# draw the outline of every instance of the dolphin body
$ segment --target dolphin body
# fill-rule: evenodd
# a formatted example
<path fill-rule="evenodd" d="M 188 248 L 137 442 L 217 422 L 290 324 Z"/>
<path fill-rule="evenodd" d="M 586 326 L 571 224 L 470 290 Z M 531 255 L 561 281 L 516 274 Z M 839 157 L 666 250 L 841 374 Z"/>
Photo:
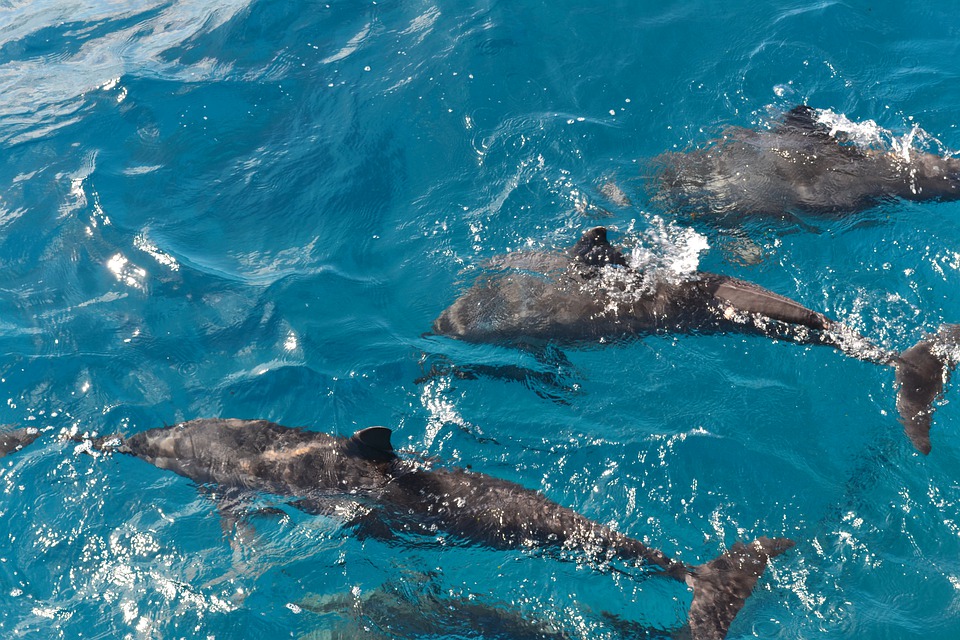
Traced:
<path fill-rule="evenodd" d="M 755 284 L 727 276 L 705 272 L 671 280 L 660 278 L 650 282 L 641 271 L 630 268 L 623 254 L 608 242 L 606 229 L 599 227 L 587 231 L 568 252 L 509 254 L 496 272 L 481 277 L 433 322 L 433 333 L 473 342 L 484 342 L 533 347 L 546 343 L 595 343 L 654 334 L 709 334 L 732 333 L 763 336 L 803 344 L 830 346 L 858 359 L 896 368 L 897 408 L 906 433 L 917 450 L 926 455 L 931 449 L 929 434 L 934 401 L 942 394 L 944 382 L 957 362 L 960 325 L 943 325 L 937 333 L 900 354 L 883 349 L 834 320 Z"/>
<path fill-rule="evenodd" d="M 473 596 L 453 596 L 442 592 L 439 585 L 429 583 L 422 585 L 404 575 L 402 579 L 360 592 L 339 593 L 318 600 L 297 602 L 304 609 L 327 616 L 333 614 L 338 622 L 332 629 L 315 632 L 303 639 L 324 640 L 390 640 L 401 637 L 410 640 L 414 638 L 436 639 L 442 637 L 495 639 L 504 640 L 575 640 L 554 622 L 532 618 L 509 606 L 486 602 Z M 651 638 L 650 633 L 635 637 Z"/>
<path fill-rule="evenodd" d="M 651 187 L 653 201 L 667 209 L 720 218 L 730 215 L 788 217 L 794 213 L 841 214 L 864 210 L 887 200 L 899 198 L 914 201 L 960 199 L 960 160 L 912 150 L 907 153 L 895 153 L 888 149 L 859 146 L 818 120 L 816 109 L 801 104 L 785 114 L 782 121 L 766 131 L 732 126 L 724 129 L 722 137 L 695 151 L 665 153 L 652 160 L 654 171 Z"/>
<path fill-rule="evenodd" d="M 397 456 L 390 442 L 390 429 L 372 426 L 345 438 L 299 428 L 288 428 L 265 420 L 199 419 L 167 427 L 151 429 L 126 438 L 71 436 L 90 449 L 128 454 L 224 492 L 260 492 L 290 497 L 294 506 L 310 513 L 327 513 L 347 499 L 368 511 L 351 523 L 364 534 L 386 536 L 399 532 L 435 536 L 441 533 L 460 541 L 502 550 L 534 548 L 549 553 L 573 552 L 597 562 L 614 560 L 645 567 L 692 587 L 694 595 L 684 633 L 696 640 L 721 640 L 764 570 L 769 559 L 794 546 L 790 539 L 761 537 L 749 544 L 738 543 L 707 564 L 691 566 L 549 500 L 542 494 L 511 482 L 461 468 L 434 468 Z"/>
<path fill-rule="evenodd" d="M 583 633 L 569 632 L 561 626 L 562 618 L 553 615 L 540 620 L 505 603 L 490 602 L 473 594 L 467 596 L 446 594 L 440 584 L 433 582 L 419 583 L 414 575 L 405 574 L 398 579 L 361 592 L 349 592 L 307 598 L 296 603 L 304 609 L 334 619 L 333 624 L 326 622 L 328 629 L 316 630 L 301 640 L 374 640 L 455 638 L 493 640 L 576 640 L 585 637 Z M 624 619 L 617 615 L 602 611 L 594 618 L 602 623 L 596 634 L 605 638 L 628 640 L 682 640 L 689 637 L 689 628 L 667 630 Z"/>

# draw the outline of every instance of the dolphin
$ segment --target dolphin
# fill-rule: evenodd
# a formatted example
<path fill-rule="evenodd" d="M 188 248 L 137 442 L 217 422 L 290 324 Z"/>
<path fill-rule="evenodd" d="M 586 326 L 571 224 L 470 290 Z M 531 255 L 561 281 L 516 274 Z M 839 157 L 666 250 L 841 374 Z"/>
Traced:
<path fill-rule="evenodd" d="M 937 332 L 901 354 L 881 348 L 835 320 L 756 284 L 719 274 L 700 272 L 677 278 L 650 278 L 640 270 L 631 268 L 622 252 L 609 243 L 605 227 L 589 229 L 567 252 L 511 254 L 497 263 L 499 270 L 480 278 L 434 320 L 433 333 L 466 341 L 494 343 L 536 348 L 546 343 L 592 343 L 659 334 L 712 334 L 733 333 L 763 336 L 803 344 L 829 346 L 860 360 L 895 367 L 898 413 L 907 435 L 919 453 L 929 454 L 933 402 L 942 394 L 944 382 L 957 363 L 960 325 L 943 325 Z"/>
<path fill-rule="evenodd" d="M 391 445 L 391 430 L 380 426 L 363 429 L 346 438 L 300 428 L 290 428 L 264 420 L 198 419 L 171 426 L 146 430 L 127 438 L 70 436 L 88 450 L 123 453 L 225 492 L 259 492 L 290 497 L 294 506 L 310 513 L 329 513 L 347 499 L 363 513 L 350 523 L 361 533 L 385 537 L 398 533 L 436 537 L 439 533 L 458 541 L 500 550 L 533 549 L 560 557 L 571 552 L 598 563 L 614 560 L 638 566 L 688 585 L 694 592 L 688 617 L 689 633 L 694 640 L 721 640 L 771 559 L 795 545 L 791 539 L 760 537 L 748 544 L 736 543 L 716 559 L 697 566 L 687 564 L 575 512 L 522 485 L 462 468 L 432 468 L 419 461 L 399 457 Z"/>
<path fill-rule="evenodd" d="M 421 584 L 405 575 L 399 580 L 371 589 L 345 592 L 298 602 L 302 608 L 325 616 L 334 615 L 336 623 L 329 629 L 315 631 L 309 638 L 328 640 L 379 640 L 450 637 L 513 640 L 574 640 L 575 636 L 568 634 L 555 622 L 529 617 L 507 604 L 489 603 L 474 596 L 456 596 L 443 592 L 439 585 L 433 583 Z M 636 637 L 650 638 L 650 634 Z"/>
<path fill-rule="evenodd" d="M 724 129 L 722 136 L 699 149 L 687 152 L 669 152 L 653 158 L 650 190 L 654 202 L 667 209 L 723 219 L 726 215 L 789 217 L 794 213 L 843 214 L 868 209 L 884 201 L 900 198 L 911 201 L 954 200 L 960 198 L 960 159 L 940 156 L 913 149 L 897 152 L 881 145 L 865 146 L 836 131 L 822 121 L 818 111 L 805 104 L 790 109 L 769 131 L 732 126 Z"/>
<path fill-rule="evenodd" d="M 586 637 L 584 630 L 593 626 L 581 623 L 572 632 L 564 628 L 562 614 L 555 613 L 541 620 L 506 603 L 489 601 L 476 595 L 454 595 L 432 580 L 421 582 L 425 575 L 408 573 L 371 589 L 308 597 L 296 603 L 304 609 L 323 616 L 326 628 L 315 630 L 301 640 L 354 640 L 359 637 L 367 640 L 416 639 L 435 639 L 441 637 L 511 640 L 577 640 Z M 601 625 L 590 630 L 597 637 L 627 640 L 689 640 L 689 627 L 669 629 L 629 620 L 605 611 L 599 611 L 591 617 Z"/>

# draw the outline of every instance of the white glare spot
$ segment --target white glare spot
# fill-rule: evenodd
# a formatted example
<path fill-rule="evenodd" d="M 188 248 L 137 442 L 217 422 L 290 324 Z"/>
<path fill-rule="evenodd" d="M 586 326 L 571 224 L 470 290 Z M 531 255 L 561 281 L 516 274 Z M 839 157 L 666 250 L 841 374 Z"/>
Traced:
<path fill-rule="evenodd" d="M 143 281 L 146 276 L 146 271 L 130 262 L 126 257 L 119 253 L 109 259 L 106 266 L 116 277 L 118 281 L 129 286 L 143 289 Z"/>
<path fill-rule="evenodd" d="M 134 239 L 134 246 L 148 254 L 156 260 L 160 264 L 168 267 L 171 271 L 175 271 L 179 270 L 179 265 L 176 259 L 160 250 L 158 247 L 147 239 L 144 234 L 139 234 Z"/>

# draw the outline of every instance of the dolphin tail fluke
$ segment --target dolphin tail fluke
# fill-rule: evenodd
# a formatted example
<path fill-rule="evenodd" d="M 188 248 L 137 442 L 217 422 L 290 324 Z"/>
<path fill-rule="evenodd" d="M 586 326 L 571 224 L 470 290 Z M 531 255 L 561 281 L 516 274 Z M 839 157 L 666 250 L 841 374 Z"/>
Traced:
<path fill-rule="evenodd" d="M 933 403 L 942 393 L 943 387 L 960 356 L 960 324 L 944 324 L 933 336 L 927 337 L 899 355 L 895 361 L 897 393 L 897 409 L 906 433 L 917 450 L 923 454 L 928 454 L 931 449 L 929 433 L 932 419 Z"/>
<path fill-rule="evenodd" d="M 723 640 L 733 620 L 743 606 L 770 559 L 777 556 L 794 546 L 795 542 L 789 539 L 760 537 L 749 544 L 736 543 L 722 555 L 707 563 L 694 568 L 686 580 L 693 589 L 694 595 L 689 614 L 690 637 L 694 640 Z"/>

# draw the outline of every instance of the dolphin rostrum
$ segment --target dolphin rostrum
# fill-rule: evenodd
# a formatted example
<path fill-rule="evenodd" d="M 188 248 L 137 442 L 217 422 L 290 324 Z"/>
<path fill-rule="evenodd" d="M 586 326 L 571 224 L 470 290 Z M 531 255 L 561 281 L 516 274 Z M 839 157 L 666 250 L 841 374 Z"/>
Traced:
<path fill-rule="evenodd" d="M 630 267 L 622 253 L 608 242 L 606 229 L 599 227 L 586 231 L 573 248 L 564 253 L 508 254 L 499 271 L 481 277 L 433 322 L 433 332 L 467 341 L 532 346 L 553 342 L 576 343 L 607 341 L 653 334 L 709 334 L 732 333 L 758 335 L 805 344 L 830 346 L 858 359 L 895 368 L 898 391 L 897 408 L 906 433 L 917 450 L 926 455 L 931 449 L 929 435 L 933 405 L 957 359 L 960 325 L 943 325 L 937 333 L 900 354 L 881 348 L 835 320 L 755 284 L 719 274 L 699 272 L 682 277 L 650 279 L 641 271 Z"/>
<path fill-rule="evenodd" d="M 790 539 L 761 537 L 749 544 L 737 543 L 720 556 L 702 565 L 689 565 L 547 499 L 543 494 L 512 482 L 462 468 L 431 468 L 422 462 L 398 456 L 391 445 L 389 428 L 369 427 L 345 438 L 299 428 L 289 428 L 265 420 L 199 419 L 168 427 L 150 429 L 127 438 L 71 436 L 90 449 L 128 454 L 196 481 L 229 492 L 260 492 L 290 497 L 294 506 L 310 513 L 331 513 L 331 505 L 341 505 L 345 499 L 355 503 L 363 513 L 350 523 L 366 535 L 390 536 L 394 533 L 444 535 L 456 540 L 502 550 L 532 548 L 548 553 L 575 553 L 596 562 L 616 561 L 644 567 L 690 586 L 694 594 L 687 621 L 693 640 L 721 640 L 770 560 L 795 544 Z"/>
<path fill-rule="evenodd" d="M 786 217 L 794 213 L 825 213 L 840 214 L 867 209 L 883 201 L 898 198 L 915 201 L 960 199 L 960 159 L 940 156 L 908 148 L 898 151 L 883 143 L 864 145 L 823 122 L 822 112 L 801 104 L 787 112 L 781 121 L 768 130 L 728 126 L 719 139 L 691 152 L 667 152 L 651 161 L 653 172 L 651 190 L 655 202 L 668 209 L 709 216 L 761 215 Z"/>

